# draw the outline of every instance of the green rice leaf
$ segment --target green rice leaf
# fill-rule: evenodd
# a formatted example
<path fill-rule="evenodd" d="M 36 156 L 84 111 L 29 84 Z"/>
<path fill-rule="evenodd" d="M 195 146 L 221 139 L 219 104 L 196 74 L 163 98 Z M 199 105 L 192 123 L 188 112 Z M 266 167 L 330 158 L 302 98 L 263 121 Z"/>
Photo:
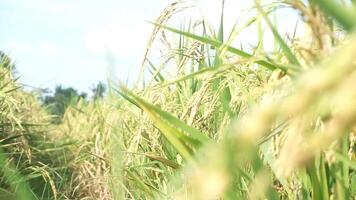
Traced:
<path fill-rule="evenodd" d="M 217 40 L 207 37 L 203 36 L 199 36 L 191 33 L 182 31 L 172 28 L 159 24 L 148 22 L 150 23 L 161 28 L 165 29 L 170 31 L 196 40 L 205 44 L 208 44 L 217 48 L 221 48 L 224 44 L 221 42 Z M 254 62 L 270 70 L 280 69 L 287 72 L 287 68 L 278 65 L 270 62 L 266 60 L 257 60 Z M 254 56 L 253 55 L 243 51 L 227 45 L 226 50 L 230 52 L 231 53 L 238 55 L 244 58 L 251 58 Z"/>
<path fill-rule="evenodd" d="M 118 92 L 126 99 L 143 110 L 153 122 L 156 127 L 161 130 L 161 131 L 167 139 L 184 158 L 189 161 L 193 161 L 193 151 L 190 146 L 197 148 L 206 142 L 210 140 L 208 137 L 203 134 L 198 130 L 194 128 L 189 126 L 177 118 L 170 114 L 153 105 L 148 103 L 130 92 L 125 87 L 121 86 Z M 189 135 L 184 134 L 188 133 Z"/>
<path fill-rule="evenodd" d="M 158 156 L 155 155 L 151 153 L 145 153 L 144 155 L 149 158 L 149 159 L 158 161 L 174 169 L 177 169 L 182 168 L 180 167 L 182 166 L 177 163 L 168 159 Z"/>
<path fill-rule="evenodd" d="M 264 11 L 258 3 L 256 3 L 256 6 L 259 12 L 261 13 L 265 20 L 267 24 L 271 30 L 274 36 L 282 50 L 285 55 L 292 64 L 300 66 L 300 64 L 298 60 L 291 50 L 287 44 L 283 39 L 276 28 L 272 23 L 265 12 Z"/>
<path fill-rule="evenodd" d="M 356 14 L 354 9 L 343 6 L 341 4 L 334 0 L 315 0 L 315 1 L 328 15 L 332 17 L 343 26 L 346 30 L 350 32 L 355 28 L 356 20 Z"/>

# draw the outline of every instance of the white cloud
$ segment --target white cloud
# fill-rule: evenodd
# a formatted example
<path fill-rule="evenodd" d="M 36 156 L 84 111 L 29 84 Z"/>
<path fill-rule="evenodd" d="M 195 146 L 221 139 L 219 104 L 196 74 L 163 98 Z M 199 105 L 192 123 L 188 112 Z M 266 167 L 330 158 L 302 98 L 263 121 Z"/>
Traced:
<path fill-rule="evenodd" d="M 38 46 L 40 53 L 45 56 L 49 58 L 56 58 L 61 55 L 62 52 L 60 48 L 54 43 L 50 41 L 41 41 Z"/>
<path fill-rule="evenodd" d="M 31 45 L 28 43 L 14 42 L 10 42 L 7 46 L 9 47 L 7 48 L 16 53 L 23 53 L 29 51 L 31 49 Z"/>
<path fill-rule="evenodd" d="M 149 25 L 142 20 L 134 20 L 129 16 L 127 17 L 131 19 L 128 21 L 124 21 L 127 19 L 121 19 L 120 21 L 103 26 L 94 27 L 87 31 L 84 40 L 86 48 L 92 53 L 98 54 L 102 54 L 109 53 L 115 56 L 122 57 L 135 57 L 140 55 L 143 51 L 149 36 L 150 32 Z"/>

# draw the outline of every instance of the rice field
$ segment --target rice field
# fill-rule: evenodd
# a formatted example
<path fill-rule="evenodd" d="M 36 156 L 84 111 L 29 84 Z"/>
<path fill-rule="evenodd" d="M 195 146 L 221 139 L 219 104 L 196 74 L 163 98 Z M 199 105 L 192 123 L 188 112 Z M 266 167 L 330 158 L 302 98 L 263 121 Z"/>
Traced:
<path fill-rule="evenodd" d="M 356 69 L 356 0 L 307 0 L 257 1 L 249 11 L 253 16 L 246 23 L 235 25 L 231 31 L 224 28 L 224 0 L 222 0 L 220 26 L 215 31 L 206 20 L 185 22 L 180 27 L 172 26 L 171 19 L 186 8 L 185 2 L 179 1 L 167 5 L 158 18 L 151 21 L 153 31 L 147 42 L 145 52 L 140 70 L 134 83 L 128 85 L 109 77 L 108 89 L 104 97 L 89 101 L 81 99 L 67 107 L 60 121 L 53 122 L 54 117 L 42 103 L 37 93 L 25 91 L 18 81 L 10 59 L 2 54 L 0 68 L 0 199 L 8 200 L 67 199 L 89 200 L 134 199 L 210 200 L 227 199 L 294 199 L 333 200 L 356 199 Z M 278 10 L 286 8 L 300 16 L 299 24 L 294 29 L 304 29 L 304 34 L 283 33 L 279 31 Z M 257 45 L 247 48 L 248 44 L 235 45 L 234 41 L 250 27 L 256 31 Z M 272 34 L 273 48 L 264 46 L 266 31 Z M 161 54 L 160 59 L 153 59 L 152 50 L 159 47 Z"/>

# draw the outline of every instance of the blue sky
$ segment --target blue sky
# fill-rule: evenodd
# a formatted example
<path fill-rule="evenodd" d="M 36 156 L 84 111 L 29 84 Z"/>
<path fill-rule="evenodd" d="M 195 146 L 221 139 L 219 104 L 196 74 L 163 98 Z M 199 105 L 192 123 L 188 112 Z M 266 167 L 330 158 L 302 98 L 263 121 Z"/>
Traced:
<path fill-rule="evenodd" d="M 124 81 L 129 77 L 131 79 L 135 77 L 142 59 L 143 53 L 152 28 L 145 20 L 153 21 L 171 1 L 165 0 L 0 0 L 0 50 L 10 54 L 17 64 L 17 68 L 21 77 L 20 81 L 31 86 L 45 88 L 52 88 L 56 85 L 72 86 L 82 91 L 88 91 L 91 86 L 99 81 L 105 81 L 108 74 L 109 57 L 115 60 L 115 64 L 109 67 L 115 67 L 115 76 Z M 205 16 L 213 26 L 218 23 L 219 6 L 219 0 L 198 0 L 192 5 L 196 5 L 200 8 L 182 14 L 190 18 Z M 226 18 L 228 23 L 232 26 L 239 16 L 237 10 L 250 6 L 253 1 L 233 0 L 227 0 Z M 240 37 L 240 41 L 251 40 L 251 33 L 247 33 Z M 294 23 L 294 21 L 283 20 L 287 26 Z M 178 16 L 177 21 L 183 18 Z"/>
<path fill-rule="evenodd" d="M 129 70 L 135 66 L 142 56 L 143 48 L 150 32 L 151 27 L 144 20 L 154 19 L 166 5 L 168 1 L 162 0 L 147 1 L 99 0 L 30 0 L 0 0 L 0 24 L 1 28 L 0 39 L 0 49 L 10 54 L 17 64 L 18 71 L 22 77 L 21 81 L 35 87 L 52 87 L 57 84 L 63 84 L 67 86 L 73 86 L 81 90 L 87 90 L 92 84 L 102 80 L 106 80 L 108 60 L 107 55 L 113 51 L 117 65 L 116 70 L 120 78 L 124 78 Z M 147 36 L 141 33 L 142 29 Z M 140 44 L 143 46 L 134 46 Z"/>

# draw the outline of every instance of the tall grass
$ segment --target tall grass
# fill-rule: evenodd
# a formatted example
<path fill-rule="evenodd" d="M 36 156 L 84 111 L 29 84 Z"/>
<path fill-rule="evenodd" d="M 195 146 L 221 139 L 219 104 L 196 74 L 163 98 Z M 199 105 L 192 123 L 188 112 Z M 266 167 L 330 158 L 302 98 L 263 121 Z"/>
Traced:
<path fill-rule="evenodd" d="M 3 67 L 3 61 L 0 65 L 0 89 L 1 101 L 0 105 L 1 109 L 0 120 L 0 153 L 1 151 L 0 161 L 1 165 L 0 194 L 1 199 L 41 199 L 56 199 L 62 196 L 61 192 L 64 187 L 63 183 L 67 177 L 63 176 L 68 173 L 66 157 L 72 157 L 65 152 L 68 145 L 61 141 L 56 142 L 50 133 L 51 127 L 49 123 L 49 117 L 45 112 L 34 95 L 24 92 L 16 81 L 12 72 L 9 68 Z"/>
<path fill-rule="evenodd" d="M 3 97 L 1 121 L 5 136 L 0 138 L 2 153 L 0 158 L 3 168 L 2 172 L 1 193 L 22 199 L 30 198 L 37 199 L 350 199 L 356 198 L 355 126 L 356 112 L 355 71 L 356 37 L 353 31 L 356 20 L 354 6 L 334 0 L 257 2 L 250 11 L 256 15 L 245 24 L 235 25 L 231 31 L 225 28 L 223 11 L 220 17 L 221 24 L 215 31 L 206 20 L 186 23 L 179 28 L 174 27 L 169 22 L 174 15 L 187 9 L 183 1 L 170 4 L 153 24 L 154 29 L 146 50 L 137 84 L 130 88 L 112 80 L 107 98 L 87 103 L 81 102 L 67 109 L 61 124 L 44 125 L 48 120 L 43 109 L 38 106 L 33 96 L 18 89 L 9 71 L 4 70 L 7 75 L 1 77 L 1 93 Z M 291 33 L 285 37 L 279 30 L 278 21 L 270 19 L 274 14 L 278 20 L 278 10 L 286 7 L 300 14 L 307 31 L 303 37 Z M 232 45 L 239 34 L 249 27 L 256 27 L 256 36 L 259 40 L 255 47 L 248 50 Z M 271 31 L 276 47 L 270 52 L 263 44 L 265 31 Z M 151 50 L 162 41 L 162 60 L 150 60 Z"/>

